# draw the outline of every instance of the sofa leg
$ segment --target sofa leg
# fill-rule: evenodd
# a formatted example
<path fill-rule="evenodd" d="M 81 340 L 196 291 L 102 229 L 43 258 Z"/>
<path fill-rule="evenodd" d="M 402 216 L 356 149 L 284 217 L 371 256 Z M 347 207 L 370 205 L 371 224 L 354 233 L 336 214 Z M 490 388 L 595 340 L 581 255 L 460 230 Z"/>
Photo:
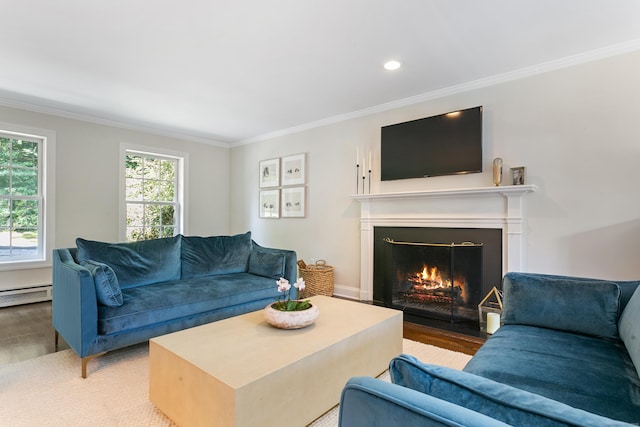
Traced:
<path fill-rule="evenodd" d="M 54 352 L 56 352 L 58 351 L 59 343 L 59 334 L 57 330 L 54 330 Z"/>
<path fill-rule="evenodd" d="M 102 352 L 97 354 L 85 357 L 81 359 L 82 364 L 82 368 L 81 377 L 86 380 L 86 371 L 87 363 L 91 360 L 95 358 L 99 357 L 105 354 L 106 354 L 106 352 Z"/>

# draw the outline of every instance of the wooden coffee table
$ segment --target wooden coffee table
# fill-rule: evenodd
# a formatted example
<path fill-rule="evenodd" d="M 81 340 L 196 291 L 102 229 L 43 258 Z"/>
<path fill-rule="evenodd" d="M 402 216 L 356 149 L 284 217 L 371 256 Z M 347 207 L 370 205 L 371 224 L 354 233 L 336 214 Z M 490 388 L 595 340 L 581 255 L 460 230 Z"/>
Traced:
<path fill-rule="evenodd" d="M 391 359 L 402 352 L 402 312 L 361 303 L 317 295 L 310 300 L 320 308 L 320 314 L 314 325 L 298 330 L 279 330 L 264 322 L 263 312 L 259 311 L 219 321 L 155 338 L 150 340 L 150 400 L 165 414 L 180 426 L 212 425 L 229 426 L 263 426 L 306 425 L 319 417 L 339 403 L 340 395 L 347 380 L 354 376 L 377 376 L 386 370 Z"/>

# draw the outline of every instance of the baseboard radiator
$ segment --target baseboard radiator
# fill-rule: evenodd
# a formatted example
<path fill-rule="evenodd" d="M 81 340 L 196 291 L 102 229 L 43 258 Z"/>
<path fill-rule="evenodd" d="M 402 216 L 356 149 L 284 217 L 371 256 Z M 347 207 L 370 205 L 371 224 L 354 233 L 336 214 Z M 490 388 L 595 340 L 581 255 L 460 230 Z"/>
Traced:
<path fill-rule="evenodd" d="M 41 286 L 11 290 L 0 291 L 0 307 L 4 307 L 37 302 L 52 300 L 52 285 L 43 285 Z"/>

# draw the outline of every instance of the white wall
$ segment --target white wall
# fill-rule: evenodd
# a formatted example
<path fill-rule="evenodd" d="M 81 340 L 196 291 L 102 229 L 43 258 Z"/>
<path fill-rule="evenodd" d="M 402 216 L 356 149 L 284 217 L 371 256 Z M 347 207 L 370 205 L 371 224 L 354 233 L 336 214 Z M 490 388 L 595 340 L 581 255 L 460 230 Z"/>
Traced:
<path fill-rule="evenodd" d="M 538 185 L 538 191 L 525 197 L 527 245 L 524 252 L 524 269 L 528 271 L 618 279 L 640 279 L 640 204 L 637 165 L 640 161 L 640 85 L 636 84 L 640 68 L 640 53 L 636 52 L 550 72 L 321 127 L 253 144 L 233 148 L 231 154 L 231 210 L 230 229 L 232 233 L 251 230 L 260 244 L 293 249 L 306 261 L 323 258 L 336 269 L 336 292 L 355 297 L 359 288 L 359 204 L 348 197 L 355 192 L 355 146 L 373 150 L 374 165 L 379 165 L 380 127 L 386 125 L 479 105 L 484 105 L 484 174 L 380 182 L 378 168 L 374 167 L 373 193 L 430 189 L 492 186 L 491 164 L 493 157 L 503 157 L 506 167 L 526 166 L 526 183 Z M 308 153 L 307 218 L 270 220 L 258 218 L 258 161 L 302 152 Z M 313 100 L 300 100 L 302 105 Z"/>
<path fill-rule="evenodd" d="M 55 247 L 74 247 L 76 237 L 107 241 L 118 241 L 119 177 L 119 151 L 121 143 L 126 143 L 167 149 L 189 153 L 188 179 L 190 188 L 189 198 L 186 202 L 186 233 L 193 235 L 206 235 L 227 234 L 229 230 L 229 149 L 143 132 L 124 129 L 0 106 L 0 122 L 8 123 L 56 131 L 55 197 L 56 201 L 55 224 Z M 51 284 L 51 268 L 0 271 L 0 290 L 39 284 Z"/>

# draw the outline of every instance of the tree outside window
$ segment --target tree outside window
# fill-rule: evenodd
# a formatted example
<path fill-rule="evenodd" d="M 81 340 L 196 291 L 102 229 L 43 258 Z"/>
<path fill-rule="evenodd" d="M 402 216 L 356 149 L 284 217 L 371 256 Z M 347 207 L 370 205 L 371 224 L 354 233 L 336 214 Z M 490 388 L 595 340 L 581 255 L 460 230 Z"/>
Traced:
<path fill-rule="evenodd" d="M 41 178 L 41 153 L 43 141 L 38 139 L 21 135 L 10 135 L 0 134 L 0 262 L 28 259 L 34 259 L 42 256 L 42 201 Z"/>
<path fill-rule="evenodd" d="M 125 160 L 126 166 L 125 174 L 126 222 L 126 236 L 128 241 L 136 241 L 164 237 L 170 237 L 178 233 L 178 198 L 177 189 L 178 159 L 127 151 Z"/>

